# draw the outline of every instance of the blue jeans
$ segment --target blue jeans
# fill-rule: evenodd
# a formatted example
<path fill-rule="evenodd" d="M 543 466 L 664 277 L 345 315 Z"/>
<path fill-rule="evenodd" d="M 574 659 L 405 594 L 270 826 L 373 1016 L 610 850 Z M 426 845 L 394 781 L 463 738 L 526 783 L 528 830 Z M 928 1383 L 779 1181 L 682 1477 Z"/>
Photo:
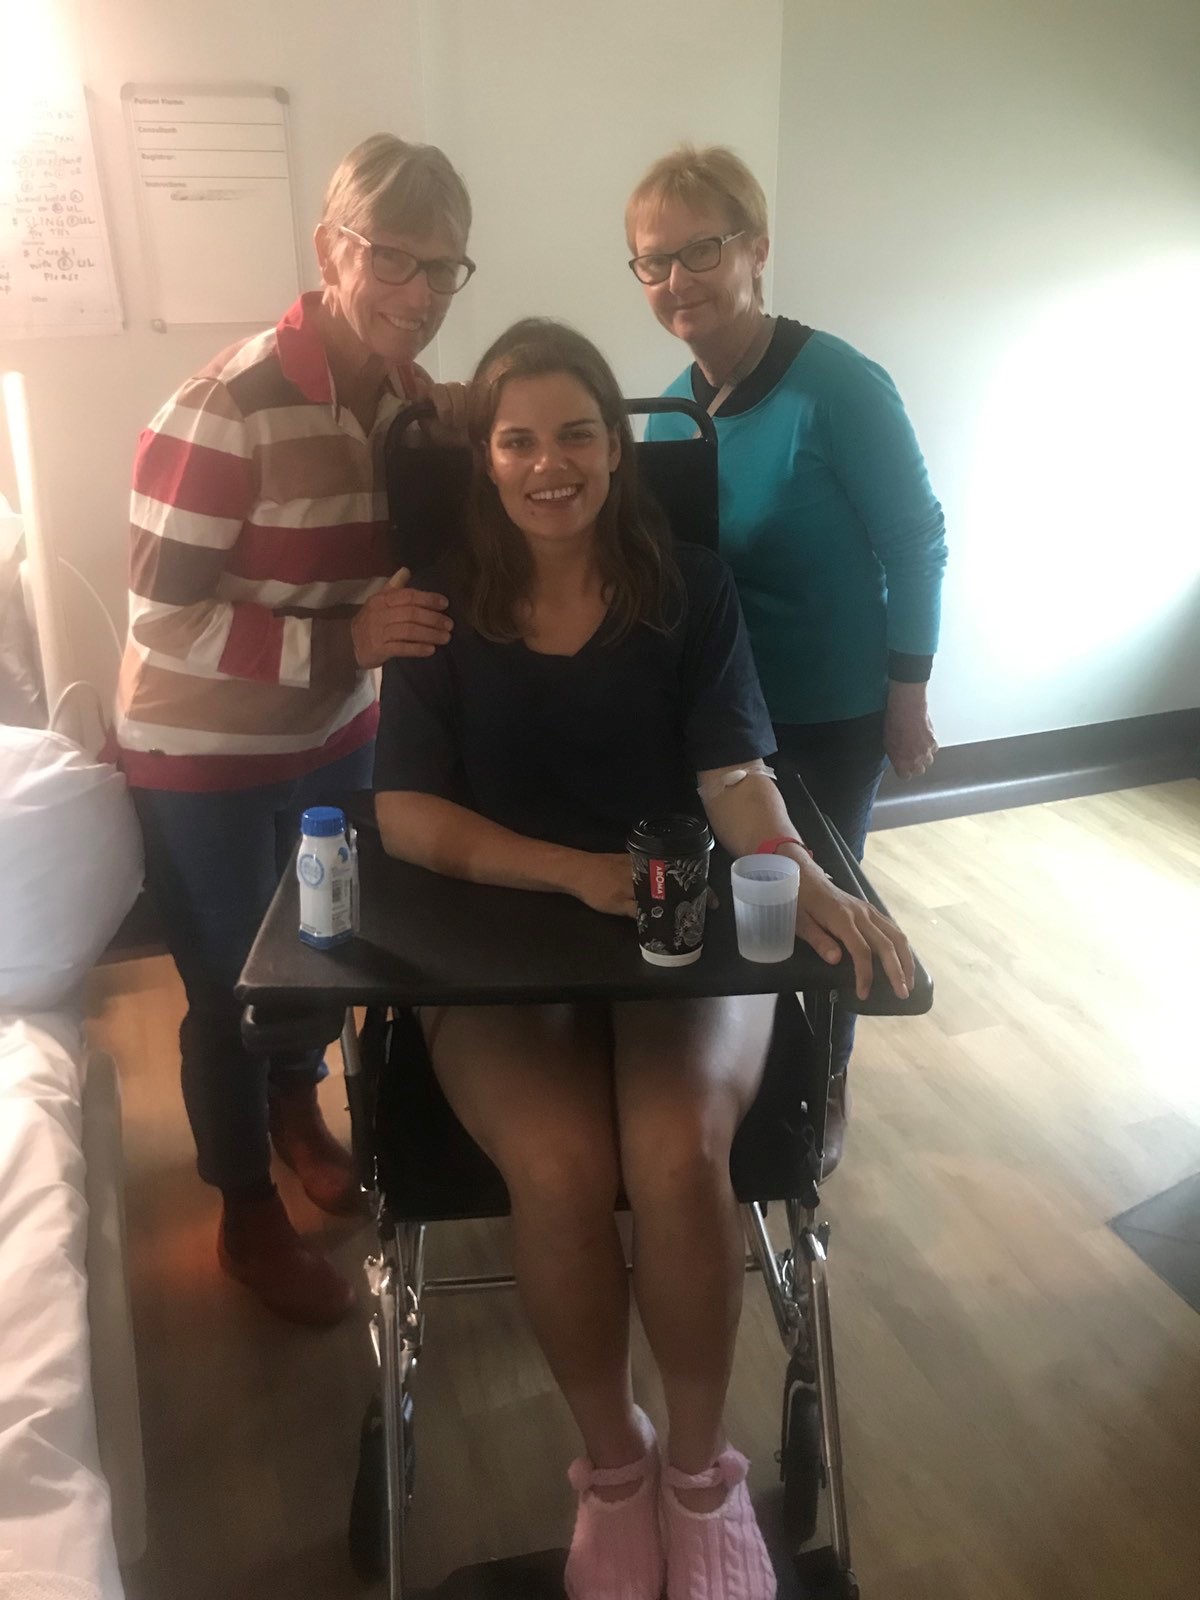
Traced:
<path fill-rule="evenodd" d="M 182 793 L 141 788 L 131 789 L 144 836 L 147 885 L 168 947 L 184 983 L 189 1006 L 180 1029 L 183 1095 L 197 1151 L 199 1177 L 227 1192 L 269 1181 L 268 1081 L 315 1084 L 326 1072 L 319 1052 L 264 1058 L 251 1055 L 242 1044 L 235 984 L 297 838 L 301 810 L 371 784 L 374 746 L 370 745 L 301 778 L 242 790 L 210 793 Z"/>
<path fill-rule="evenodd" d="M 884 712 L 863 717 L 822 724 L 774 724 L 779 751 L 794 763 L 815 804 L 831 820 L 857 861 L 862 859 L 874 801 L 886 767 L 883 739 Z M 844 1008 L 835 1006 L 832 1037 L 832 1072 L 845 1072 L 852 1051 L 856 1016 Z"/>

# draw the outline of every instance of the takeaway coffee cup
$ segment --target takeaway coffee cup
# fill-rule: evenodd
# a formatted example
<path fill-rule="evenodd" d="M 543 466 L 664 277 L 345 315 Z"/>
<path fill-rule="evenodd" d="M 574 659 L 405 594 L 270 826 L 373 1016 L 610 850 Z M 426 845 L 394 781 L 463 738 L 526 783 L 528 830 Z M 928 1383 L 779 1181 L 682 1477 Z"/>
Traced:
<path fill-rule="evenodd" d="M 698 960 L 702 950 L 706 905 L 709 857 L 713 838 L 707 823 L 684 813 L 668 813 L 642 818 L 631 831 L 627 844 L 631 858 L 637 911 L 638 935 L 643 959 L 658 966 L 682 966 Z"/>

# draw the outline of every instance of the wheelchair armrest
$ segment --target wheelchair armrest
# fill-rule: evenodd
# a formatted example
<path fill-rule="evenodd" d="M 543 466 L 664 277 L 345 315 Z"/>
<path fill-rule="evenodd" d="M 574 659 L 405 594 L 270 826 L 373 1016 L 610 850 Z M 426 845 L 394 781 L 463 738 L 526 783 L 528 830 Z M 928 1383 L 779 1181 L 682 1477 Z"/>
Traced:
<path fill-rule="evenodd" d="M 788 812 L 814 853 L 814 858 L 838 888 L 867 902 L 889 917 L 890 913 L 831 822 L 820 812 L 803 783 L 795 766 L 780 754 L 775 754 L 773 765 Z M 923 1015 L 931 1010 L 933 1002 L 933 980 L 914 953 L 915 969 L 914 984 L 907 1000 L 898 999 L 882 976 L 878 974 L 870 995 L 863 1001 L 851 990 L 838 994 L 838 1004 L 857 1014 L 886 1016 Z"/>
<path fill-rule="evenodd" d="M 346 1013 L 344 1008 L 325 1006 L 308 1009 L 288 1008 L 286 1012 L 265 1011 L 261 1006 L 250 1004 L 244 1008 L 241 1021 L 241 1036 L 248 1051 L 257 1055 L 302 1053 L 311 1050 L 322 1050 L 340 1036 Z"/>

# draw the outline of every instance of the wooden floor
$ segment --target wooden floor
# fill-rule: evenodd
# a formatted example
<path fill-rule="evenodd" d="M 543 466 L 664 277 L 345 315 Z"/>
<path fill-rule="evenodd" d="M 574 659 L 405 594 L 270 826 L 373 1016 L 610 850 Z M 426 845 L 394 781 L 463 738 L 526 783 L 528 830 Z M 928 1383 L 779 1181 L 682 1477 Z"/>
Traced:
<path fill-rule="evenodd" d="M 855 1565 L 867 1600 L 1190 1600 L 1200 1595 L 1200 1318 L 1106 1227 L 1113 1215 L 1200 1168 L 1200 782 L 1181 783 L 891 831 L 871 840 L 867 869 L 936 976 L 937 1006 L 928 1019 L 862 1023 L 853 1075 L 856 1097 L 846 1162 L 825 1193 Z M 155 958 L 102 969 L 94 979 L 92 1036 L 116 1055 L 124 1084 L 132 1269 L 149 1481 L 150 1552 L 128 1579 L 132 1600 L 334 1600 L 361 1594 L 343 1553 L 360 1417 L 373 1380 L 364 1319 L 328 1334 L 293 1330 L 272 1320 L 218 1272 L 213 1254 L 216 1198 L 196 1180 L 175 1078 L 180 989 L 167 961 Z M 427 1584 L 467 1561 L 562 1543 L 571 1513 L 563 1469 L 574 1448 L 571 1427 L 508 1295 L 437 1302 L 417 1385 L 418 1490 L 412 1526 L 412 1577 Z M 751 1279 L 728 1418 L 733 1438 L 752 1455 L 755 1494 L 772 1499 L 783 1355 L 760 1284 Z M 478 1226 L 433 1239 L 431 1269 L 502 1257 L 503 1239 Z M 322 1218 L 284 1184 L 300 1226 L 322 1233 L 347 1271 L 362 1259 L 368 1238 Z M 654 1413 L 659 1399 L 639 1345 L 640 1384 Z M 341 1117 L 336 1079 L 324 1094 L 331 1119 Z"/>

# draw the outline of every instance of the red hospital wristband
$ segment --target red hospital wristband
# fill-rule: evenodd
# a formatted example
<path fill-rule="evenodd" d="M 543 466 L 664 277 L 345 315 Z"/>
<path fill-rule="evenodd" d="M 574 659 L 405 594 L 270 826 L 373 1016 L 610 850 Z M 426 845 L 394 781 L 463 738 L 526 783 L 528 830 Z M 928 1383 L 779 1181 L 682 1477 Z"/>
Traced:
<path fill-rule="evenodd" d="M 770 837 L 760 842 L 754 853 L 759 854 L 774 854 L 782 843 L 790 843 L 798 846 L 803 849 L 813 858 L 814 854 L 813 850 L 797 837 L 784 835 L 785 836 Z"/>

